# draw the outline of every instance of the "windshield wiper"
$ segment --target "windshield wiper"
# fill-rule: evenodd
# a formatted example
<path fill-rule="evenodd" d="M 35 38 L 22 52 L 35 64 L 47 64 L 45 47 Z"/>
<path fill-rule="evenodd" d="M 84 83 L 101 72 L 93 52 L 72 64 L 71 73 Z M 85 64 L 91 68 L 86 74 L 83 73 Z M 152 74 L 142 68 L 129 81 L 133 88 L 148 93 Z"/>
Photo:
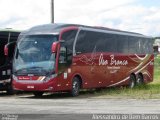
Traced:
<path fill-rule="evenodd" d="M 47 75 L 51 73 L 51 71 L 50 70 L 46 70 L 42 67 L 37 67 L 39 66 L 35 67 L 37 66 L 33 67 L 25 68 L 22 68 L 14 72 L 16 74 L 40 74 Z"/>
<path fill-rule="evenodd" d="M 23 73 L 25 73 L 27 70 L 27 68 L 23 68 L 19 69 L 15 71 L 13 69 L 13 73 L 17 73 L 16 74 L 20 72 Z"/>
<path fill-rule="evenodd" d="M 44 73 L 45 75 L 49 73 L 50 71 L 45 69 L 42 67 L 34 67 L 31 69 L 37 69 L 39 73 Z"/>

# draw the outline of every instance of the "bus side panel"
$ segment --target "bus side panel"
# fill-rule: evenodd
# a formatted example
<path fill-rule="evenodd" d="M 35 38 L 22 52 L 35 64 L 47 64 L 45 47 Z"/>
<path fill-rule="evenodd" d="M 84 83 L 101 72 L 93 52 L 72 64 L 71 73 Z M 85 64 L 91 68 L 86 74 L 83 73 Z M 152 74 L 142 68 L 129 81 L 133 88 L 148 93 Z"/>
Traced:
<path fill-rule="evenodd" d="M 116 54 L 98 53 L 94 53 L 95 58 L 92 58 L 93 54 L 92 52 L 92 55 L 86 54 L 76 56 L 76 62 L 74 62 L 75 66 L 73 68 L 80 73 L 81 73 L 84 78 L 83 83 L 90 83 L 86 85 L 83 85 L 87 88 L 107 87 L 112 86 L 126 85 L 129 83 L 129 79 L 131 74 L 135 74 L 137 77 L 140 73 L 142 74 L 144 78 L 144 82 L 146 82 L 147 83 L 152 81 L 153 79 L 153 56 L 151 55 L 145 54 L 147 55 L 126 55 Z"/>
<path fill-rule="evenodd" d="M 148 83 L 153 81 L 154 67 L 154 55 L 148 55 L 149 57 L 145 59 L 147 60 L 144 59 L 143 63 L 144 61 L 144 64 L 140 72 L 143 74 L 144 83 Z"/>
<path fill-rule="evenodd" d="M 137 78 L 138 76 L 138 74 L 142 74 L 144 79 L 144 82 L 147 83 L 153 81 L 153 65 L 152 65 L 154 61 L 153 60 L 153 54 L 152 56 L 147 54 L 145 55 L 123 55 L 125 56 L 121 55 L 115 55 L 115 60 L 119 60 L 121 61 L 126 60 L 128 64 L 123 66 L 120 66 L 121 69 L 116 73 L 115 74 L 114 76 L 116 76 L 115 79 L 116 82 L 120 82 L 124 81 L 129 80 L 129 78 L 131 74 L 135 74 Z M 126 85 L 125 82 L 124 85 Z"/>
<path fill-rule="evenodd" d="M 93 84 L 92 73 L 91 68 L 93 64 L 91 59 L 87 59 L 90 57 L 90 54 L 87 54 L 83 55 L 78 55 L 73 57 L 73 68 L 74 74 L 78 74 L 82 76 L 82 82 L 83 88 L 93 88 L 93 86 L 94 82 Z"/>

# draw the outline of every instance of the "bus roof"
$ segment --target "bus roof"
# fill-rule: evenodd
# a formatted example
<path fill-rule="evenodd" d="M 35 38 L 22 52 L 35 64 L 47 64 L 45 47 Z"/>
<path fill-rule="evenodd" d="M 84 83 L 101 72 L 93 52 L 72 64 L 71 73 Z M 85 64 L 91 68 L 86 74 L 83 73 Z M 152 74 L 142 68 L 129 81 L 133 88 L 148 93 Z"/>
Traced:
<path fill-rule="evenodd" d="M 105 31 L 110 33 L 127 34 L 132 36 L 136 36 L 143 37 L 151 38 L 153 37 L 149 37 L 142 34 L 132 32 L 124 31 L 116 29 L 106 28 L 107 27 L 91 26 L 82 25 L 74 24 L 60 24 L 54 23 L 56 24 L 49 24 L 41 25 L 33 27 L 30 29 L 26 31 L 22 32 L 22 34 L 34 35 L 37 34 L 59 34 L 61 30 L 65 29 L 63 28 L 71 27 L 75 27 L 84 29 L 93 30 L 102 31 L 106 32 Z"/>
<path fill-rule="evenodd" d="M 4 28 L 6 29 L 0 29 L 0 32 L 22 32 L 19 30 L 17 30 L 9 28 Z"/>
<path fill-rule="evenodd" d="M 12 37 L 16 36 L 14 37 L 19 36 L 20 32 L 21 31 L 10 29 L 0 29 L 0 38 L 4 38 L 8 37 L 9 33 Z"/>

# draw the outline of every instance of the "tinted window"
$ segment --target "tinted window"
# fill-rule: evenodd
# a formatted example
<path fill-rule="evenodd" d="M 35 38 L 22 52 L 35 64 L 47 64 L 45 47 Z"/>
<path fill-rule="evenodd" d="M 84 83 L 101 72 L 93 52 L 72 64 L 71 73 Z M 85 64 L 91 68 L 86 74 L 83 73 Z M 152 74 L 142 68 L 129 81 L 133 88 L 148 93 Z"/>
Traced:
<path fill-rule="evenodd" d="M 79 34 L 76 45 L 76 52 L 79 53 L 83 53 L 100 52 L 116 52 L 117 50 L 117 43 L 116 36 L 113 34 L 109 34 L 97 32 L 87 31 L 81 31 Z"/>
<path fill-rule="evenodd" d="M 75 48 L 77 54 L 78 53 L 89 53 L 93 51 L 94 51 L 95 47 L 96 49 L 95 43 L 96 45 L 96 38 L 97 40 L 96 34 L 95 36 L 93 32 L 85 31 L 80 31 L 79 35 L 78 36 Z"/>
<path fill-rule="evenodd" d="M 119 53 L 123 53 L 127 54 L 128 52 L 128 37 L 123 35 L 116 35 L 117 37 L 117 52 Z"/>
<path fill-rule="evenodd" d="M 129 53 L 132 54 L 136 54 L 140 52 L 139 48 L 140 44 L 139 43 L 139 39 L 137 37 L 129 36 L 128 38 L 129 44 L 128 48 L 129 46 Z"/>
<path fill-rule="evenodd" d="M 148 39 L 149 42 L 148 43 L 149 53 L 152 54 L 153 52 L 153 42 L 155 42 L 151 39 Z"/>
<path fill-rule="evenodd" d="M 16 42 L 18 37 L 20 33 L 18 32 L 19 33 L 15 32 L 11 32 L 10 35 L 9 43 L 10 42 Z"/>
<path fill-rule="evenodd" d="M 147 39 L 141 38 L 142 39 L 141 42 L 141 50 L 144 51 L 142 52 L 147 54 L 148 53 L 152 53 L 153 51 L 153 41 L 151 39 Z"/>
<path fill-rule="evenodd" d="M 75 49 L 76 49 L 76 53 L 83 53 L 100 52 L 114 52 L 126 54 L 143 54 L 152 53 L 152 44 L 151 40 L 145 38 L 130 36 L 114 34 L 103 33 L 99 32 L 87 31 L 80 31 L 77 41 Z"/>
<path fill-rule="evenodd" d="M 153 48 L 153 44 L 151 40 L 147 38 L 135 37 L 129 37 L 129 53 L 134 54 L 145 54 L 152 53 L 153 49 L 152 46 Z"/>
<path fill-rule="evenodd" d="M 67 41 L 66 42 L 66 44 L 68 52 L 72 54 L 73 52 L 73 46 L 74 42 L 77 32 L 77 30 L 70 30 L 72 31 L 68 31 L 64 33 L 63 32 L 62 39 L 63 40 Z"/>
<path fill-rule="evenodd" d="M 5 37 L 1 37 L 0 35 L 0 66 L 4 65 L 5 64 L 6 56 L 4 54 L 4 47 L 7 43 L 8 39 L 8 36 Z"/>
<path fill-rule="evenodd" d="M 11 60 L 12 60 L 15 47 L 15 45 L 12 45 L 8 46 L 9 51 L 8 52 L 8 53 L 12 53 L 13 54 L 9 54 L 8 57 L 4 55 L 4 46 L 9 43 L 17 41 L 17 40 L 19 33 L 20 32 L 0 32 L 0 59 L 1 57 L 0 62 L 0 66 L 4 65 L 5 64 L 7 59 L 10 61 Z"/>
<path fill-rule="evenodd" d="M 51 50 L 52 43 L 58 40 L 58 36 L 56 35 L 27 35 L 23 37 L 22 37 L 17 44 L 17 48 L 15 54 L 15 58 L 13 64 L 15 72 L 16 70 L 19 74 L 26 73 L 24 74 L 29 74 L 32 70 L 28 70 L 32 68 L 37 68 L 41 70 L 33 70 L 35 73 L 36 74 L 41 73 L 46 73 L 46 74 L 54 69 L 55 61 L 55 54 L 52 53 Z M 22 69 L 27 69 L 26 71 L 20 70 Z"/>
<path fill-rule="evenodd" d="M 96 47 L 98 52 L 116 52 L 117 50 L 117 40 L 115 35 L 113 34 L 101 33 L 101 35 L 99 37 L 98 41 L 96 43 Z"/>

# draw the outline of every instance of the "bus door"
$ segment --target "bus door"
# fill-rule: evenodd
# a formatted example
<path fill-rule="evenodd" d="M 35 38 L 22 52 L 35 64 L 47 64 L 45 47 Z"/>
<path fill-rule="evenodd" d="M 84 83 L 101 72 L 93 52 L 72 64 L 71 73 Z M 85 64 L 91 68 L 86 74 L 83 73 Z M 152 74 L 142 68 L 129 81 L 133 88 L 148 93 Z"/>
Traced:
<path fill-rule="evenodd" d="M 58 79 L 59 78 L 57 82 L 58 82 L 57 85 L 58 89 L 63 90 L 69 89 L 69 84 L 71 84 L 70 81 L 70 76 L 71 74 L 69 72 L 69 68 L 70 70 L 69 66 L 71 65 L 71 61 L 72 57 L 70 56 L 73 54 L 69 54 L 69 51 L 68 51 L 66 46 L 65 43 L 61 42 L 60 49 L 59 59 L 58 64 L 58 77 L 59 75 Z"/>

